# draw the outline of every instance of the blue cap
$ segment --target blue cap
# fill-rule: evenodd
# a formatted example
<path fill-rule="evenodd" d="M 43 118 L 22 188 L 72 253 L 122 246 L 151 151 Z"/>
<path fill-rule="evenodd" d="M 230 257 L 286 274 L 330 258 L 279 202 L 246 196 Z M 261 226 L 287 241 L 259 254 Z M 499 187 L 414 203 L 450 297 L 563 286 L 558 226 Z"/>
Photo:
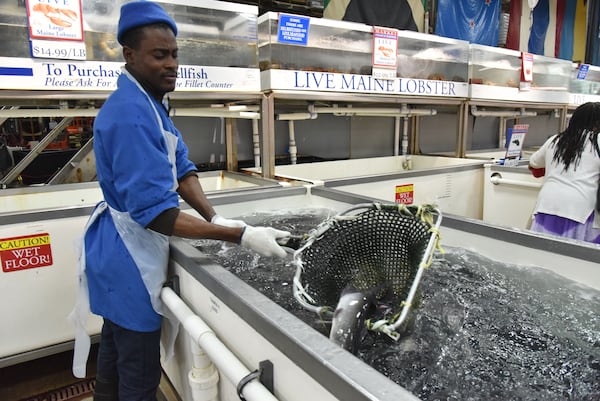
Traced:
<path fill-rule="evenodd" d="M 165 23 L 169 25 L 176 36 L 177 34 L 177 27 L 175 22 L 165 11 L 161 6 L 154 2 L 143 0 L 136 0 L 122 5 L 118 24 L 117 37 L 119 43 L 122 44 L 122 38 L 123 34 L 131 29 L 141 26 L 159 23 Z"/>

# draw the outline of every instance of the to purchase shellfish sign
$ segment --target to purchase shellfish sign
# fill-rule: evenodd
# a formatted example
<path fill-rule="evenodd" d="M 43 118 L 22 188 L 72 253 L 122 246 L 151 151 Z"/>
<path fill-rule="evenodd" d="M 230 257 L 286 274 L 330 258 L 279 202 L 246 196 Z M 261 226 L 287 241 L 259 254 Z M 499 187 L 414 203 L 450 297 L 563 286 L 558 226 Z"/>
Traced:
<path fill-rule="evenodd" d="M 53 261 L 50 243 L 50 237 L 48 233 L 37 234 L 17 237 L 0 239 L 0 262 L 2 265 L 2 270 L 4 273 L 53 265 Z"/>
<path fill-rule="evenodd" d="M 83 41 L 83 35 L 82 12 L 81 0 L 27 0 L 27 6 L 29 29 L 31 39 L 45 39 L 60 40 Z"/>

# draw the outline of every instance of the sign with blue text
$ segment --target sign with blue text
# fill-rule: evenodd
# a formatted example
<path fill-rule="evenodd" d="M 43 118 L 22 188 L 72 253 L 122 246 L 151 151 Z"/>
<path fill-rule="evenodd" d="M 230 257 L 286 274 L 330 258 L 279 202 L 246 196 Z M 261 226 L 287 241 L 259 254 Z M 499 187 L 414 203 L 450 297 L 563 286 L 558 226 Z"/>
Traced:
<path fill-rule="evenodd" d="M 283 14 L 279 14 L 278 31 L 278 42 L 280 43 L 301 45 L 306 46 L 308 42 L 308 38 L 310 19 L 309 17 L 303 17 L 295 15 Z"/>
<path fill-rule="evenodd" d="M 117 80 L 122 71 L 123 63 L 117 62 L 75 61 L 0 57 L 0 89 L 37 90 L 71 90 L 113 91 L 117 86 Z M 179 65 L 176 87 L 176 91 L 196 91 L 227 92 L 231 91 L 252 92 L 260 92 L 260 74 L 258 68 L 219 67 L 211 66 Z"/>
<path fill-rule="evenodd" d="M 269 70 L 261 72 L 261 89 L 266 90 L 270 89 L 291 90 L 355 93 L 365 93 L 389 95 L 405 95 L 445 97 L 468 97 L 468 86 L 466 82 L 444 81 L 410 78 L 404 78 L 382 79 L 367 75 L 350 74 L 326 72 L 289 70 Z"/>

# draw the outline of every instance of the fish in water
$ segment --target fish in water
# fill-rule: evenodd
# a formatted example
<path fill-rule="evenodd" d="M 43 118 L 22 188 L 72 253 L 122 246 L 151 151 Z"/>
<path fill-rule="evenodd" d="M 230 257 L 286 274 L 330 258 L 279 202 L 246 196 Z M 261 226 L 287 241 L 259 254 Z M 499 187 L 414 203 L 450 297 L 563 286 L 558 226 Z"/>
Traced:
<path fill-rule="evenodd" d="M 354 354 L 357 352 L 361 342 L 366 332 L 365 320 L 373 315 L 377 308 L 377 290 L 360 291 L 350 284 L 344 288 L 341 294 L 337 305 L 333 315 L 329 338 L 338 345 Z"/>

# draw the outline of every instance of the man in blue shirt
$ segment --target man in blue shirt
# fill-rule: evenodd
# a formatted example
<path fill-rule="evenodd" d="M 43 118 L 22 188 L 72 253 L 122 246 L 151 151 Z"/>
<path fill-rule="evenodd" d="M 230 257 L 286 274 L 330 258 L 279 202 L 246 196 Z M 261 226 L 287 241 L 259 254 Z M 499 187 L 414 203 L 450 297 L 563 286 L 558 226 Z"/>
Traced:
<path fill-rule="evenodd" d="M 83 264 L 80 270 L 83 290 L 89 295 L 89 306 L 92 312 L 104 318 L 99 351 L 95 395 L 95 401 L 120 400 L 124 401 L 155 400 L 161 374 L 160 359 L 160 331 L 163 311 L 159 292 L 165 280 L 168 260 L 168 236 L 175 235 L 188 238 L 209 238 L 238 243 L 265 256 L 285 256 L 285 252 L 276 242 L 291 233 L 268 227 L 252 227 L 239 220 L 230 220 L 217 215 L 205 195 L 198 180 L 194 164 L 188 160 L 188 150 L 169 116 L 163 100 L 165 94 L 175 89 L 178 66 L 177 25 L 157 3 L 137 0 L 122 6 L 118 29 L 118 40 L 122 47 L 126 64 L 118 80 L 118 88 L 105 102 L 94 123 L 94 146 L 98 178 L 105 200 L 97 206 L 86 228 Z M 179 196 L 200 214 L 204 219 L 179 211 Z"/>

